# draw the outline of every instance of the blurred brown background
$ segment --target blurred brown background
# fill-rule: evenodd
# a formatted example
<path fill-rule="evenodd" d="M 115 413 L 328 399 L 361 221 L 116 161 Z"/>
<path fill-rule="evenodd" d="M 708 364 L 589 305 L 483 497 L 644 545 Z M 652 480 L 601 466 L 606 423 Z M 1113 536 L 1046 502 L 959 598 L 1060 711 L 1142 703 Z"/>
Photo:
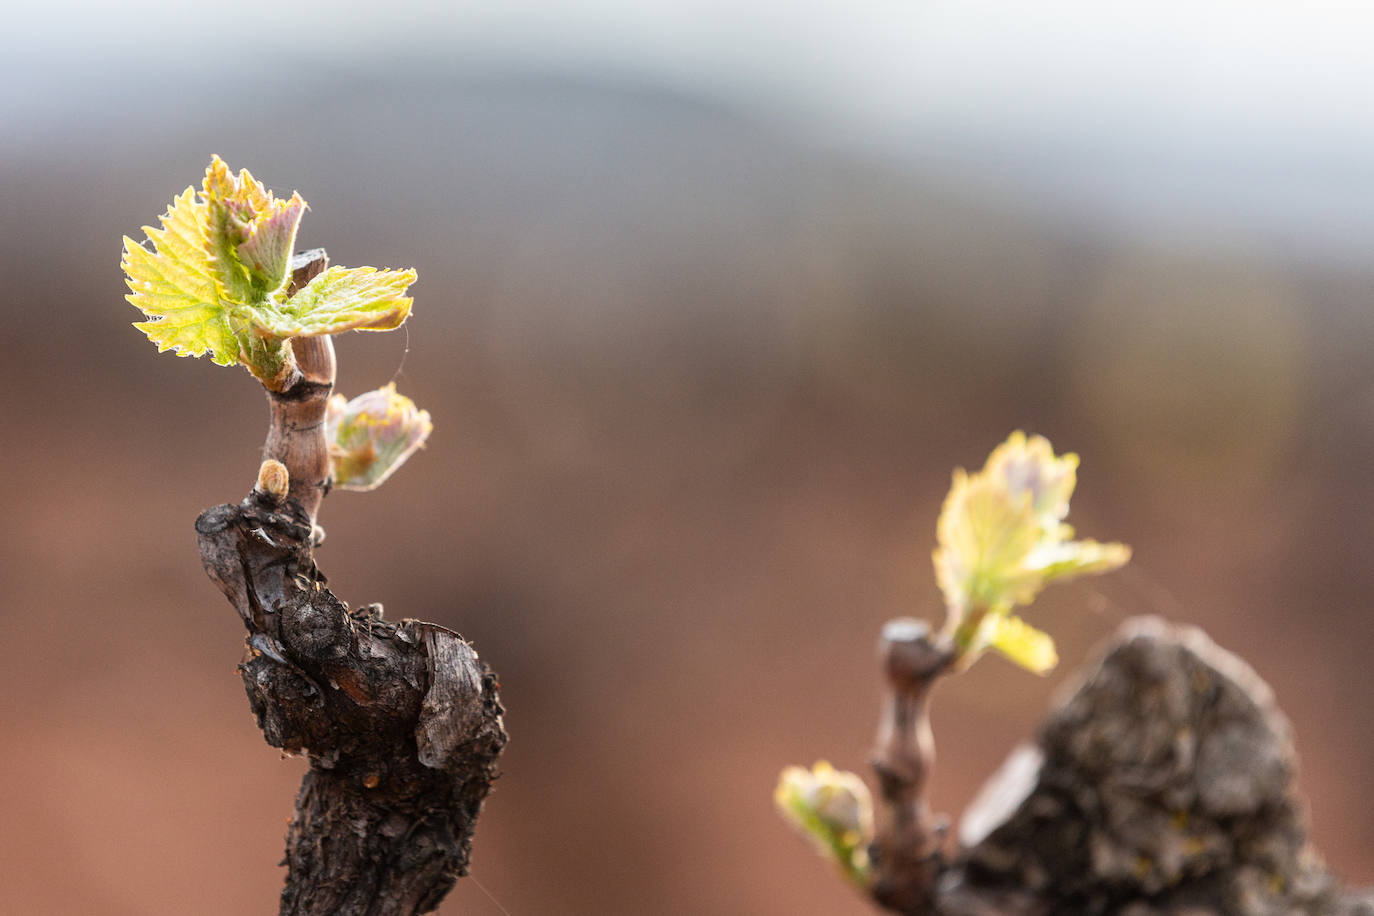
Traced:
<path fill-rule="evenodd" d="M 118 267 L 120 244 L 199 178 L 212 152 L 311 203 L 300 238 L 345 265 L 417 266 L 416 310 L 406 332 L 340 338 L 340 389 L 351 395 L 393 379 L 436 418 L 432 443 L 378 493 L 329 498 L 320 561 L 341 598 L 453 626 L 501 673 L 512 741 L 477 834 L 473 869 L 441 914 L 858 914 L 867 910 L 771 811 L 779 768 L 820 758 L 862 770 L 879 696 L 872 643 L 889 616 L 940 613 L 929 560 L 936 516 L 953 466 L 975 466 L 1013 428 L 1043 433 L 1084 460 L 1072 519 L 1084 535 L 1131 542 L 1136 560 L 1122 574 L 1050 590 L 1028 614 L 1060 642 L 1062 669 L 1040 680 L 990 659 L 939 692 L 934 806 L 954 814 L 1039 718 L 1056 684 L 1128 614 L 1155 613 L 1200 624 L 1269 679 L 1296 728 L 1314 837 L 1334 868 L 1359 883 L 1374 881 L 1372 669 L 1374 568 L 1373 117 L 1358 20 L 1215 4 L 1141 4 L 1139 22 L 1102 15 L 1090 3 L 930 5 L 798 9 L 768 2 L 683 9 L 603 2 L 572 16 L 528 2 L 486 13 L 409 3 L 374 12 L 337 5 L 206 10 L 141 2 L 116 14 L 61 2 L 26 12 L 5 37 L 0 148 L 0 263 L 5 278 L 3 616 L 8 648 L 0 675 L 0 879 L 7 913 L 236 914 L 274 911 L 284 826 L 304 762 L 281 759 L 260 740 L 234 670 L 242 633 L 235 615 L 201 573 L 191 523 L 204 506 L 240 499 L 252 482 L 266 423 L 261 394 L 247 373 L 158 354 L 134 329 Z"/>

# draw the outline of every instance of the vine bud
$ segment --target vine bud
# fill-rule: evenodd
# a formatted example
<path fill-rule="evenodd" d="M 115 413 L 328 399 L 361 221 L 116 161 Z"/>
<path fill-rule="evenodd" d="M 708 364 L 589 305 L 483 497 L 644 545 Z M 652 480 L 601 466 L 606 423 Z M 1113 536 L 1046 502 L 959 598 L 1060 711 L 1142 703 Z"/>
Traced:
<path fill-rule="evenodd" d="M 380 485 L 423 444 L 432 430 L 429 412 L 417 409 L 412 400 L 396 392 L 394 384 L 389 385 L 347 401 L 340 395 L 334 395 L 329 402 L 326 418 L 326 435 L 329 441 L 332 474 L 335 486 L 351 490 L 370 490 Z"/>
<path fill-rule="evenodd" d="M 775 803 L 781 814 L 825 856 L 834 860 L 848 877 L 861 887 L 867 886 L 869 869 L 867 848 L 873 837 L 873 804 L 866 784 L 855 773 L 835 770 L 828 762 L 819 761 L 810 771 L 803 767 L 788 767 L 782 772 L 775 794 Z"/>
<path fill-rule="evenodd" d="M 261 463 L 255 489 L 271 498 L 274 502 L 279 503 L 284 501 L 289 490 L 290 479 L 287 468 L 280 461 L 273 459 L 266 459 Z"/>

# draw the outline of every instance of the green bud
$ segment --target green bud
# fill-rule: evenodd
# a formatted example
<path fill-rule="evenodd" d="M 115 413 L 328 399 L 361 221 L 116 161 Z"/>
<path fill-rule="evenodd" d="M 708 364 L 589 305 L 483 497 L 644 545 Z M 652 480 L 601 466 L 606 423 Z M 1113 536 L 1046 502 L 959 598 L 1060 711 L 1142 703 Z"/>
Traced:
<path fill-rule="evenodd" d="M 869 884 L 869 863 L 867 848 L 873 837 L 873 806 L 867 785 L 853 772 L 835 770 L 828 762 L 820 761 L 811 770 L 801 767 L 788 767 L 782 772 L 774 797 L 779 812 L 826 857 L 833 859 L 850 880 L 861 888 Z"/>
<path fill-rule="evenodd" d="M 397 393 L 393 383 L 359 396 L 349 401 L 337 394 L 330 399 L 326 416 L 326 435 L 329 442 L 334 485 L 351 490 L 371 490 L 380 485 L 423 444 L 432 430 L 429 412 L 417 409 L 412 400 Z"/>

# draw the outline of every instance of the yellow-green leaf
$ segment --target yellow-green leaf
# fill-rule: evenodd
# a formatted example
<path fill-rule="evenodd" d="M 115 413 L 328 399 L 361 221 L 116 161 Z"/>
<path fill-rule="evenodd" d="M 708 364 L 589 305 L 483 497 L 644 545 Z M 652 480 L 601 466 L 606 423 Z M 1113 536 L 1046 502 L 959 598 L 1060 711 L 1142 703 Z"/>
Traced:
<path fill-rule="evenodd" d="M 1080 458 L 1072 452 L 1056 457 L 1048 440 L 1042 436 L 1027 437 L 1024 432 L 1016 431 L 991 453 L 982 472 L 984 476 L 999 481 L 1013 498 L 1026 494 L 1030 497 L 1032 511 L 1046 529 L 1053 529 L 1067 516 L 1071 497 L 1076 484 L 1076 471 Z"/>
<path fill-rule="evenodd" d="M 286 285 L 289 279 L 291 258 L 294 250 L 298 227 L 306 205 L 298 193 L 294 193 L 289 200 L 273 202 L 269 211 L 259 215 L 251 224 L 249 236 L 237 249 L 239 258 L 262 289 L 274 293 Z"/>
<path fill-rule="evenodd" d="M 1078 576 L 1108 572 L 1125 565 L 1131 557 L 1131 549 L 1126 545 L 1119 543 L 1101 543 L 1088 539 L 1077 541 L 1050 542 L 1037 547 L 1027 558 L 1027 567 L 1035 571 L 1045 583 L 1073 578 Z"/>
<path fill-rule="evenodd" d="M 196 201 L 193 189 L 187 188 L 160 219 L 161 228 L 143 227 L 153 245 L 152 251 L 125 236 L 122 264 L 131 293 L 126 298 L 151 320 L 135 323 L 162 351 L 172 349 L 182 356 L 201 356 L 208 352 L 219 365 L 233 365 L 238 361 L 239 345 L 229 317 L 229 306 L 221 300 L 206 244 L 203 208 Z"/>
<path fill-rule="evenodd" d="M 280 291 L 285 285 L 299 222 L 306 205 L 298 193 L 280 201 L 245 169 L 234 175 L 219 156 L 214 156 L 204 178 L 201 196 L 205 206 L 207 247 L 218 283 L 225 298 L 241 303 L 255 304 Z"/>
<path fill-rule="evenodd" d="M 1054 642 L 1049 635 L 1031 626 L 1018 617 L 1008 614 L 992 617 L 988 635 L 988 647 L 996 650 L 1018 665 L 1037 674 L 1043 674 L 1054 668 L 1058 660 Z"/>
<path fill-rule="evenodd" d="M 1056 456 L 1046 438 L 1016 432 L 993 451 L 982 470 L 972 475 L 957 469 L 937 525 L 937 547 L 933 557 L 936 574 L 947 604 L 946 632 L 958 653 L 958 664 L 965 668 L 988 647 L 998 648 L 1032 670 L 1046 670 L 1053 662 L 1053 645 L 1047 637 L 1008 615 L 1014 606 L 1029 604 L 1046 585 L 1056 581 L 1117 568 L 1129 560 L 1131 550 L 1123 544 L 1070 540 L 1074 530 L 1064 522 L 1076 481 L 1077 455 Z"/>
<path fill-rule="evenodd" d="M 933 553 L 937 579 L 952 613 L 1001 602 L 1024 603 L 1032 599 L 1039 586 L 1039 578 L 1025 568 L 1025 561 L 1039 541 L 1042 530 L 1033 513 L 1028 498 L 1012 498 L 998 481 L 983 474 L 969 475 L 961 469 L 955 472 L 951 489 L 943 507 L 937 526 L 938 549 Z"/>
<path fill-rule="evenodd" d="M 404 295 L 408 286 L 416 281 L 415 270 L 379 270 L 369 267 L 352 268 L 332 267 L 319 275 L 287 301 L 278 314 L 260 316 L 263 331 L 282 337 L 311 336 L 337 333 L 348 330 L 390 330 L 400 326 L 409 315 L 413 299 Z"/>
<path fill-rule="evenodd" d="M 414 271 L 334 268 L 320 275 L 296 295 L 288 298 L 291 259 L 305 202 L 298 193 L 279 200 L 245 169 L 235 174 L 215 155 L 206 171 L 199 196 L 190 187 L 175 199 L 157 229 L 146 227 L 151 249 L 126 238 L 122 261 L 130 289 L 129 299 L 149 320 L 135 324 L 162 350 L 173 349 L 185 357 L 209 354 L 220 365 L 244 364 L 270 388 L 287 382 L 293 362 L 289 339 L 357 329 L 388 330 L 400 325 L 410 313 L 411 300 L 403 294 L 415 277 Z"/>

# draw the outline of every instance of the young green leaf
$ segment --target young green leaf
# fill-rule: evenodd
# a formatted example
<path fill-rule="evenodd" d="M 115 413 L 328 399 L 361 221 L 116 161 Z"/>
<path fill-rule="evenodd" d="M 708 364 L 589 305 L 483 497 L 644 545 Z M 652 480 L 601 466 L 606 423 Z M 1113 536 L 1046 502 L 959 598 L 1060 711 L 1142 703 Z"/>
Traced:
<path fill-rule="evenodd" d="M 1026 559 L 1026 568 L 1038 575 L 1044 584 L 1084 575 L 1108 572 L 1124 565 L 1130 559 L 1130 549 L 1123 544 L 1115 543 L 1104 544 L 1088 539 L 1076 541 L 1055 541 L 1039 545 Z"/>
<path fill-rule="evenodd" d="M 279 313 L 263 317 L 260 327 L 264 332 L 283 337 L 314 336 L 339 333 L 348 330 L 390 330 L 400 326 L 410 314 L 412 299 L 404 295 L 408 286 L 416 281 L 415 270 L 379 270 L 369 267 L 351 268 L 332 267 L 316 277 L 289 300 Z"/>
<path fill-rule="evenodd" d="M 966 666 L 991 647 L 1027 669 L 1043 674 L 1057 663 L 1051 638 L 1009 614 L 1014 605 L 1029 604 L 1047 584 L 1075 576 L 1110 571 L 1129 561 L 1130 549 L 1122 544 L 1071 540 L 1074 530 L 1064 522 L 1076 481 L 1077 455 L 1055 456 L 1048 440 L 1015 432 L 992 453 L 980 473 L 957 470 L 937 526 L 938 547 L 933 558 L 938 582 L 947 604 L 946 630 L 959 654 L 959 665 Z"/>
<path fill-rule="evenodd" d="M 984 473 L 971 475 L 957 468 L 937 525 L 938 548 L 934 556 L 937 579 L 949 607 L 956 613 L 1001 602 L 1028 603 L 1039 586 L 1039 576 L 1026 569 L 1026 561 L 1039 542 L 1042 531 L 1028 499 L 1013 497 L 999 480 Z"/>
<path fill-rule="evenodd" d="M 131 293 L 126 298 L 151 320 L 134 324 L 157 345 L 159 352 L 173 348 L 179 355 L 198 357 L 210 352 L 214 362 L 228 366 L 238 362 L 239 342 L 229 318 L 230 305 L 221 301 L 206 245 L 202 206 L 196 202 L 193 189 L 187 188 L 160 219 L 161 228 L 143 227 L 154 247 L 152 251 L 125 236 L 122 264 Z"/>
<path fill-rule="evenodd" d="M 297 193 L 286 201 L 278 200 L 245 169 L 235 176 L 223 160 L 214 155 L 203 182 L 202 199 L 205 205 L 207 247 L 223 297 L 238 303 L 256 304 L 281 291 L 286 282 L 286 270 L 305 203 Z"/>
<path fill-rule="evenodd" d="M 1002 485 L 1013 499 L 1025 495 L 1030 496 L 1030 509 L 1045 530 L 1052 533 L 1068 514 L 1070 498 L 1075 487 L 1079 457 L 1072 453 L 1056 457 L 1048 440 L 1041 436 L 1029 437 L 1017 430 L 988 457 L 983 474 Z"/>
<path fill-rule="evenodd" d="M 300 220 L 307 205 L 297 192 L 287 201 L 275 201 L 251 223 L 248 237 L 237 249 L 237 254 L 252 278 L 256 288 L 275 293 L 280 291 L 289 281 L 290 265 Z"/>
<path fill-rule="evenodd" d="M 348 329 L 389 330 L 402 324 L 410 312 L 411 302 L 403 293 L 415 279 L 414 271 L 333 268 L 318 276 L 294 296 L 289 296 L 290 264 L 305 203 L 298 193 L 279 200 L 246 170 L 234 174 L 217 155 L 211 159 L 199 195 L 189 188 L 174 200 L 158 229 L 144 227 L 152 244 L 151 250 L 126 237 L 122 263 L 131 292 L 127 298 L 150 320 L 135 323 L 161 350 L 173 349 L 185 357 L 209 354 L 218 365 L 244 364 L 271 389 L 285 383 L 294 364 L 289 338 L 337 333 Z"/>
<path fill-rule="evenodd" d="M 329 445 L 334 484 L 345 489 L 365 491 L 378 487 L 424 443 L 433 428 L 429 413 L 418 409 L 412 400 L 396 392 L 394 383 L 367 393 L 347 402 L 340 394 L 330 398 L 326 418 L 326 435 Z"/>
<path fill-rule="evenodd" d="M 998 651 L 1016 664 L 1037 674 L 1044 674 L 1054 668 L 1058 660 L 1054 642 L 1049 635 L 1031 626 L 1018 617 L 1008 614 L 989 617 L 992 623 L 988 640 L 988 647 Z"/>

